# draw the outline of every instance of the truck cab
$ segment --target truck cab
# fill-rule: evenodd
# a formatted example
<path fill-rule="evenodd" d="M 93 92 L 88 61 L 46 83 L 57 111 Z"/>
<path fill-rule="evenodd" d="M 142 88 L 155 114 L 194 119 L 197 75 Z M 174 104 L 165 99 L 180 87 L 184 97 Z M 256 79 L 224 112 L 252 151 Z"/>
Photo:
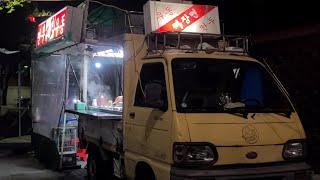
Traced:
<path fill-rule="evenodd" d="M 166 50 L 161 49 L 161 53 L 149 49 L 149 54 L 136 61 L 128 61 L 124 63 L 124 141 L 124 155 L 125 173 L 128 178 L 145 179 L 229 179 L 266 178 L 295 179 L 308 178 L 308 171 L 309 167 L 304 161 L 306 154 L 305 134 L 298 115 L 293 106 L 286 91 L 274 74 L 263 64 L 244 52 L 226 51 L 224 46 L 224 51 L 170 49 Z"/>

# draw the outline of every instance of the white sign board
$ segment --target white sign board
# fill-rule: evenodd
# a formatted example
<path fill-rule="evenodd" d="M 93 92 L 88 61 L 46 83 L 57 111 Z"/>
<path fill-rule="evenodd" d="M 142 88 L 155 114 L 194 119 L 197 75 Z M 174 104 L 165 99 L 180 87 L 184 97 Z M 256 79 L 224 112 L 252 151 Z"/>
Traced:
<path fill-rule="evenodd" d="M 144 12 L 145 32 L 147 34 L 151 32 L 182 32 L 203 33 L 220 34 L 220 25 L 219 18 L 218 7 L 214 6 L 202 5 L 187 4 L 173 3 L 154 1 L 149 1 L 143 6 Z"/>

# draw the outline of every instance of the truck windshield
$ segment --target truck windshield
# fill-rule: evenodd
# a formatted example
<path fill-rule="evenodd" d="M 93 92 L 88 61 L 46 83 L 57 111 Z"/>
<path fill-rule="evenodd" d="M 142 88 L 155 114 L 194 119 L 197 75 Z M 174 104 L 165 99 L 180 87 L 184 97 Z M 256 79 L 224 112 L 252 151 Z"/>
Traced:
<path fill-rule="evenodd" d="M 174 88 L 176 104 L 178 112 L 191 112 L 195 113 L 200 112 L 236 112 L 245 110 L 248 112 L 270 112 L 287 113 L 292 111 L 292 108 L 287 98 L 282 93 L 270 74 L 266 71 L 264 67 L 255 62 L 234 60 L 218 59 L 174 59 L 172 62 Z"/>

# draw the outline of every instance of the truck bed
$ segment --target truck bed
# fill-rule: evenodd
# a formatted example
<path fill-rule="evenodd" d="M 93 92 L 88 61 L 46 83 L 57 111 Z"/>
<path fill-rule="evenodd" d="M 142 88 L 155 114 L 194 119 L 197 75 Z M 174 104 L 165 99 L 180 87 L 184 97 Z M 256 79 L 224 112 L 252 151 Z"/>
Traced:
<path fill-rule="evenodd" d="M 119 113 L 105 112 L 90 110 L 66 110 L 66 112 L 74 114 L 79 115 L 78 125 L 79 133 L 79 137 L 86 140 L 88 142 L 96 144 L 96 145 L 101 146 L 105 149 L 114 152 L 118 152 L 122 150 L 122 146 L 123 136 L 122 132 L 123 130 L 123 126 L 122 115 L 119 115 Z"/>

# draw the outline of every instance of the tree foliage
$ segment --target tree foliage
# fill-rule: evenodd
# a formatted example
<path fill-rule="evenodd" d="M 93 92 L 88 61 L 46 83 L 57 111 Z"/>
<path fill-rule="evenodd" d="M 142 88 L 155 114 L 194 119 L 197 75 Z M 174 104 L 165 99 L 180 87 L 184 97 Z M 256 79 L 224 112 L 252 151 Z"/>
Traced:
<path fill-rule="evenodd" d="M 5 12 L 10 13 L 14 12 L 17 7 L 23 7 L 25 2 L 27 1 L 25 0 L 0 0 L 0 11 L 7 11 Z"/>
<path fill-rule="evenodd" d="M 36 7 L 32 13 L 32 15 L 34 15 L 36 17 L 48 17 L 53 15 L 53 12 L 48 11 L 44 10 L 40 10 L 37 8 Z"/>

